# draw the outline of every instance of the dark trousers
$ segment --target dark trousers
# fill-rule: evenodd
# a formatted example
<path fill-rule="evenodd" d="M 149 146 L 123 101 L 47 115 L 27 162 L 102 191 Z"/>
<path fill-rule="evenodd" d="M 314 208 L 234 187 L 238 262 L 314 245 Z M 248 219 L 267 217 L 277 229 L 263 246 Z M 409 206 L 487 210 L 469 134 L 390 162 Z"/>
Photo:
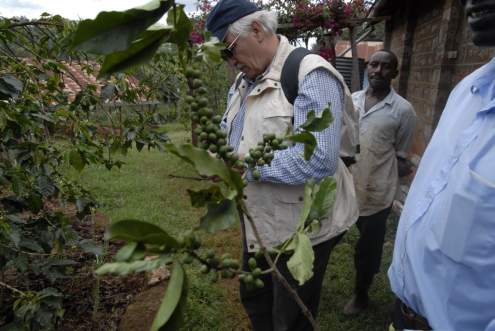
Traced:
<path fill-rule="evenodd" d="M 368 216 L 363 216 L 359 218 L 356 224 L 360 234 L 355 249 L 354 259 L 356 272 L 355 291 L 357 295 L 362 295 L 366 296 L 375 274 L 379 272 L 381 261 L 386 229 L 386 222 L 391 210 L 391 206 L 375 214 Z"/>
<path fill-rule="evenodd" d="M 270 274 L 264 274 L 261 278 L 266 286 L 260 289 L 248 290 L 243 282 L 240 283 L 240 293 L 241 301 L 255 331 L 299 331 L 312 330 L 311 324 L 303 314 L 300 308 L 280 282 Z M 338 236 L 318 245 L 314 246 L 315 258 L 313 271 L 314 273 L 313 277 L 301 286 L 298 286 L 297 281 L 293 279 L 286 265 L 290 256 L 282 255 L 276 264 L 281 273 L 288 281 L 292 288 L 296 289 L 297 293 L 314 316 L 316 317 L 319 303 L 322 284 L 331 251 L 342 238 L 343 234 Z M 247 263 L 248 259 L 255 255 L 247 253 L 246 247 L 244 244 L 243 261 L 243 270 L 249 270 Z M 262 270 L 269 268 L 264 256 L 257 259 L 258 265 Z"/>
<path fill-rule="evenodd" d="M 413 310 L 403 303 L 400 299 L 396 298 L 392 315 L 392 324 L 395 330 L 399 331 L 400 330 L 410 329 L 411 330 L 430 330 L 432 329 L 429 325 L 428 321 L 423 317 L 414 312 Z"/>

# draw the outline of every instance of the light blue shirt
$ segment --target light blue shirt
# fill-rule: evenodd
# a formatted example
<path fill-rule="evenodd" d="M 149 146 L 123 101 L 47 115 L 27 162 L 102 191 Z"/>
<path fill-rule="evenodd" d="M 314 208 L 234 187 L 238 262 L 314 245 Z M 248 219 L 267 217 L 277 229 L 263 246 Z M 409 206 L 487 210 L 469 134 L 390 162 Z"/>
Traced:
<path fill-rule="evenodd" d="M 423 157 L 407 198 L 400 222 L 396 238 L 393 261 L 388 273 L 392 289 L 399 298 L 418 313 L 426 317 L 434 330 L 485 331 L 495 331 L 495 58 L 487 64 L 464 79 L 452 92 L 437 128 Z"/>
<path fill-rule="evenodd" d="M 305 183 L 308 179 L 313 178 L 317 180 L 333 175 L 336 171 L 339 155 L 341 120 L 344 103 L 344 90 L 339 81 L 326 69 L 319 68 L 312 71 L 305 76 L 299 87 L 298 95 L 294 102 L 294 129 L 306 122 L 308 113 L 313 110 L 319 115 L 330 103 L 334 120 L 329 127 L 320 132 L 313 132 L 317 142 L 317 146 L 312 157 L 308 162 L 303 159 L 304 145 L 299 143 L 292 146 L 285 150 L 275 151 L 273 160 L 270 166 L 257 167 L 261 175 L 260 181 L 280 183 L 293 185 Z M 246 110 L 245 98 L 241 103 L 240 109 L 233 120 L 229 143 L 236 151 L 238 149 L 244 124 L 244 118 Z M 256 87 L 256 81 L 247 81 L 248 85 L 246 96 Z M 226 131 L 225 114 L 221 126 Z M 230 88 L 228 100 L 233 95 L 233 88 Z M 252 180 L 250 174 L 247 179 Z"/>

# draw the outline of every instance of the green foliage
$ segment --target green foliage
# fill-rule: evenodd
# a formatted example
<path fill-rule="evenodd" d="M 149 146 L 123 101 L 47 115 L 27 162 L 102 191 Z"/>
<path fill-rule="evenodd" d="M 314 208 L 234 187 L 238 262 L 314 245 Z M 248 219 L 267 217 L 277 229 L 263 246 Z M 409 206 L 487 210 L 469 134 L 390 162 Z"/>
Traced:
<path fill-rule="evenodd" d="M 228 187 L 240 192 L 243 190 L 244 184 L 239 173 L 233 170 L 220 160 L 212 158 L 209 153 L 193 146 L 189 145 L 176 146 L 172 144 L 167 144 L 166 147 L 168 151 L 178 156 L 195 167 L 198 173 L 203 176 L 210 177 L 216 176 L 224 182 Z"/>
<path fill-rule="evenodd" d="M 72 45 L 78 47 L 83 50 L 102 54 L 106 54 L 123 51 L 131 47 L 135 40 L 139 39 L 143 32 L 151 25 L 159 20 L 168 10 L 172 5 L 174 1 L 166 0 L 153 0 L 145 5 L 120 12 L 118 11 L 104 12 L 99 13 L 95 19 L 90 19 L 84 20 L 79 23 L 73 39 Z"/>
<path fill-rule="evenodd" d="M 307 131 L 305 131 L 292 135 L 286 138 L 289 140 L 296 143 L 300 143 L 304 144 L 304 159 L 307 161 L 311 158 L 312 154 L 313 154 L 317 144 L 317 142 L 315 138 L 311 133 Z"/>
<path fill-rule="evenodd" d="M 14 76 L 10 75 L 4 75 L 0 77 L 0 100 L 7 100 L 10 98 L 17 98 L 22 91 L 23 90 L 23 86 L 22 82 L 15 78 Z"/>
<path fill-rule="evenodd" d="M 144 260 L 140 260 L 129 262 L 121 262 L 107 263 L 102 266 L 95 271 L 96 274 L 100 275 L 109 273 L 118 275 L 125 276 L 131 273 L 136 273 L 154 270 L 171 262 L 170 257 L 162 256 L 157 259 Z"/>
<path fill-rule="evenodd" d="M 329 106 L 322 111 L 321 117 L 316 117 L 315 112 L 311 111 L 308 115 L 307 121 L 299 127 L 299 131 L 292 135 L 289 135 L 286 139 L 293 142 L 298 143 L 304 143 L 304 159 L 309 160 L 313 154 L 315 149 L 317 145 L 317 141 L 311 132 L 318 132 L 322 131 L 327 128 L 333 119 Z"/>
<path fill-rule="evenodd" d="M 330 110 L 326 109 L 318 119 L 314 112 L 310 113 L 307 122 L 294 133 L 282 138 L 268 135 L 251 151 L 245 164 L 226 142 L 226 135 L 219 127 L 221 119 L 209 106 L 208 90 L 204 85 L 201 72 L 191 64 L 198 60 L 218 61 L 218 46 L 210 43 L 198 48 L 190 47 L 188 41 L 193 26 L 184 12 L 184 6 L 168 1 L 154 1 L 143 7 L 120 12 L 101 13 L 96 19 L 83 21 L 77 28 L 72 45 L 106 55 L 99 76 L 125 71 L 139 63 L 150 60 L 165 41 L 175 44 L 177 51 L 177 61 L 186 83 L 191 122 L 194 133 L 193 141 L 200 146 L 166 144 L 165 149 L 193 166 L 202 178 L 222 182 L 223 186 L 190 193 L 193 206 L 207 206 L 207 213 L 201 218 L 199 229 L 212 233 L 228 228 L 239 221 L 238 209 L 242 209 L 243 188 L 247 185 L 243 177 L 247 165 L 256 175 L 255 168 L 270 164 L 274 157 L 273 151 L 287 148 L 283 141 L 287 140 L 305 145 L 305 159 L 309 160 L 316 147 L 316 140 L 312 133 L 324 130 L 332 120 Z M 167 291 L 153 323 L 152 330 L 176 329 L 180 323 L 187 287 L 185 272 L 175 257 L 186 254 L 186 260 L 196 259 L 201 263 L 203 272 L 214 282 L 220 277 L 229 278 L 240 272 L 243 276 L 243 281 L 251 287 L 261 288 L 265 285 L 259 277 L 264 272 L 252 263 L 251 272 L 242 273 L 238 262 L 227 257 L 220 259 L 212 251 L 203 256 L 198 252 L 201 244 L 196 232 L 190 231 L 177 240 L 159 226 L 137 220 L 126 219 L 112 224 L 107 235 L 109 239 L 120 239 L 128 242 L 117 254 L 118 262 L 106 264 L 100 267 L 96 273 L 113 273 L 124 275 L 133 272 L 152 270 L 162 265 L 174 262 L 175 266 Z M 301 285 L 311 277 L 314 254 L 307 232 L 314 231 L 314 221 L 321 219 L 331 203 L 326 197 L 316 196 L 320 186 L 309 182 L 305 195 L 306 200 L 300 225 L 281 253 L 285 253 L 286 248 L 293 251 L 288 263 L 289 269 Z M 81 172 L 88 163 L 104 163 L 109 169 L 122 164 L 110 159 L 111 155 L 119 151 L 125 153 L 134 140 L 138 151 L 146 144 L 142 138 L 143 130 L 134 130 L 132 123 L 120 128 L 121 134 L 105 141 L 109 153 L 107 160 L 91 127 L 78 124 L 78 138 L 71 141 L 73 146 L 67 154 L 68 163 Z M 91 87 L 78 95 L 76 104 L 87 114 L 99 103 L 94 94 L 95 88 Z M 166 27 L 152 26 L 169 8 Z M 319 194 L 324 194 L 335 187 L 325 184 Z M 104 93 L 106 99 L 114 91 L 110 86 Z M 32 199 L 33 208 L 41 208 L 38 200 Z M 160 255 L 157 260 L 144 259 L 149 255 Z M 315 217 L 310 224 L 306 222 L 310 214 Z M 65 118 L 70 118 L 70 114 L 62 113 Z"/>
<path fill-rule="evenodd" d="M 177 45 L 182 51 L 188 44 L 189 37 L 193 27 L 191 22 L 184 11 L 185 5 L 175 5 L 173 9 L 168 14 L 167 18 L 167 22 L 169 26 L 173 26 L 173 30 L 170 36 L 169 42 Z"/>
<path fill-rule="evenodd" d="M 233 200 L 225 199 L 217 203 L 213 202 L 208 204 L 208 211 L 206 215 L 201 218 L 200 228 L 210 233 L 215 233 L 221 230 L 224 230 L 236 224 L 238 224 L 239 220 L 239 215 L 236 202 Z"/>
<path fill-rule="evenodd" d="M 38 292 L 27 292 L 22 294 L 20 298 L 15 301 L 14 305 L 15 321 L 5 327 L 6 329 L 33 330 L 37 330 L 41 329 L 45 330 L 49 330 L 53 329 L 52 321 L 61 318 L 63 315 L 62 301 L 63 295 L 54 288 L 46 288 Z"/>
<path fill-rule="evenodd" d="M 176 330 L 180 327 L 180 325 L 185 304 L 187 291 L 187 277 L 181 263 L 176 263 L 175 267 L 173 271 L 164 297 L 151 327 L 151 331 Z"/>
<path fill-rule="evenodd" d="M 335 201 L 336 195 L 336 180 L 332 177 L 328 177 L 324 179 L 318 184 L 316 185 L 312 192 L 313 200 L 310 211 L 306 220 L 304 221 L 312 220 L 316 220 L 320 221 L 325 219 L 329 217 L 329 213 L 331 210 Z"/>
<path fill-rule="evenodd" d="M 299 285 L 302 285 L 313 276 L 313 271 L 314 253 L 311 242 L 308 236 L 302 233 L 298 232 L 295 236 L 293 240 L 293 244 L 295 248 L 294 252 L 288 261 L 287 266 L 293 277 L 298 281 Z"/>
<path fill-rule="evenodd" d="M 301 129 L 303 129 L 309 131 L 318 132 L 322 131 L 328 127 L 333 120 L 333 118 L 329 105 L 322 113 L 320 118 L 315 115 L 315 111 L 311 111 L 308 113 L 307 120 L 302 126 L 301 124 Z"/>
<path fill-rule="evenodd" d="M 122 220 L 111 224 L 111 225 L 107 233 L 108 239 L 117 239 L 146 244 L 162 246 L 162 250 L 166 252 L 171 249 L 179 247 L 179 243 L 164 230 L 157 226 L 150 223 L 146 223 L 138 220 Z"/>
<path fill-rule="evenodd" d="M 28 21 L 19 24 L 15 20 L 0 19 L 0 153 L 0 273 L 7 269 L 18 274 L 19 290 L 9 286 L 11 296 L 23 293 L 10 310 L 17 324 L 22 319 L 22 325 L 30 325 L 29 330 L 54 329 L 63 314 L 61 293 L 56 295 L 46 286 L 56 286 L 71 276 L 78 263 L 71 258 L 69 251 L 76 249 L 94 258 L 102 256 L 102 249 L 91 240 L 80 238 L 73 228 L 73 222 L 77 219 L 81 220 L 90 215 L 96 204 L 90 193 L 78 183 L 68 178 L 65 170 L 68 166 L 80 171 L 90 164 L 99 164 L 109 169 L 122 166 L 121 161 L 113 159 L 116 152 L 125 154 L 130 148 L 159 147 L 166 139 L 162 132 L 157 132 L 155 118 L 141 114 L 132 119 L 112 120 L 107 130 L 120 134 L 109 135 L 92 121 L 93 113 L 101 111 L 104 100 L 134 102 L 141 96 L 127 82 L 127 78 L 123 76 L 113 78 L 116 88 L 102 100 L 97 92 L 97 85 L 83 84 L 72 73 L 65 60 L 79 64 L 87 74 L 94 73 L 95 64 L 80 60 L 88 58 L 86 54 L 70 49 L 69 45 L 74 26 L 60 17 L 45 15 L 42 20 Z M 81 89 L 74 98 L 66 93 L 65 77 L 70 77 Z M 36 287 L 26 280 L 37 278 Z M 75 206 L 75 215 L 71 214 L 68 206 Z"/>
<path fill-rule="evenodd" d="M 106 56 L 99 74 L 99 78 L 109 74 L 122 71 L 126 69 L 149 60 L 153 57 L 153 55 L 166 38 L 170 35 L 170 28 L 160 28 L 157 27 L 146 30 L 139 39 L 135 40 L 131 43 L 129 48 L 119 52 L 112 53 Z"/>

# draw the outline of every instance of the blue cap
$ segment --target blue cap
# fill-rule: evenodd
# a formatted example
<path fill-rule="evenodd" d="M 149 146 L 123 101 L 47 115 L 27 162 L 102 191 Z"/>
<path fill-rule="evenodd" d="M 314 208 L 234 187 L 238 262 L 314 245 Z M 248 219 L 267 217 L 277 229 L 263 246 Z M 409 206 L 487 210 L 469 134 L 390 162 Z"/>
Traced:
<path fill-rule="evenodd" d="M 223 41 L 230 24 L 234 23 L 241 18 L 259 10 L 257 6 L 253 3 L 245 0 L 220 0 L 208 15 L 206 22 L 206 29 L 209 31 L 221 41 Z"/>

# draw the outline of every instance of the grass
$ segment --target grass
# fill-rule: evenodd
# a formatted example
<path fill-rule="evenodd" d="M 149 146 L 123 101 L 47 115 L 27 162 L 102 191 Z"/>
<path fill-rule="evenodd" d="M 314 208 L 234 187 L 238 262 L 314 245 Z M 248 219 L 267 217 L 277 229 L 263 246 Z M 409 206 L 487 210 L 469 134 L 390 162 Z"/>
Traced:
<path fill-rule="evenodd" d="M 156 151 L 132 151 L 123 160 L 127 163 L 119 170 L 108 171 L 103 167 L 88 167 L 80 174 L 74 174 L 97 197 L 101 204 L 99 211 L 107 216 L 112 221 L 128 218 L 140 219 L 152 223 L 160 224 L 173 234 L 178 234 L 183 230 L 196 226 L 204 210 L 192 209 L 186 189 L 198 189 L 206 185 L 201 182 L 170 177 L 169 175 L 196 176 L 192 167 L 172 155 Z M 352 294 L 354 274 L 353 259 L 353 248 L 358 235 L 354 226 L 332 253 L 323 286 L 318 319 L 322 330 L 384 330 L 393 298 L 389 288 L 386 271 L 391 259 L 391 253 L 397 221 L 391 217 L 387 233 L 381 272 L 376 278 L 370 293 L 372 301 L 370 309 L 364 315 L 354 318 L 347 318 L 342 313 L 343 307 Z M 196 267 L 191 267 L 189 274 L 190 285 L 186 318 L 186 330 L 248 330 L 248 322 L 238 299 L 237 280 L 223 281 L 214 285 L 199 274 Z M 213 247 L 221 253 L 228 252 L 235 256 L 239 256 L 240 246 L 240 236 L 238 227 L 230 230 L 204 238 L 204 246 Z M 171 139 L 175 142 L 187 141 L 188 134 L 181 125 L 168 125 L 167 131 Z"/>

